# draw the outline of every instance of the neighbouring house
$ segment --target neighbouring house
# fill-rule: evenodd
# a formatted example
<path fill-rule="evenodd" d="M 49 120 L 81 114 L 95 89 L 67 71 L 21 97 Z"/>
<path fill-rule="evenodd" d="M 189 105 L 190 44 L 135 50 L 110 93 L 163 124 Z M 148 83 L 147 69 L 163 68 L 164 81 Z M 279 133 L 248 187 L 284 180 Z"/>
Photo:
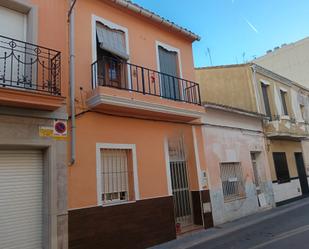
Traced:
<path fill-rule="evenodd" d="M 283 44 L 279 47 L 280 46 L 276 47 L 272 50 L 268 50 L 266 54 L 262 56 L 257 58 L 252 62 L 285 77 L 306 87 L 309 88 L 309 77 L 308 73 L 309 63 L 309 37 L 305 38 L 300 40 L 289 44 Z"/>
<path fill-rule="evenodd" d="M 12 1 L 0 1 L 0 147 L 0 248 L 9 248 L 39 249 L 46 248 L 67 248 L 67 188 L 66 183 L 67 177 L 67 160 L 66 123 L 67 119 L 66 102 L 66 90 L 68 78 L 66 29 L 67 6 L 65 1 L 59 0 L 48 1 L 44 0 Z"/>
<path fill-rule="evenodd" d="M 254 64 L 255 63 L 274 72 L 302 85 L 308 89 L 309 89 L 309 76 L 308 72 L 309 64 L 309 37 L 300 40 L 293 43 L 288 44 L 284 44 L 280 47 L 276 47 L 275 49 L 268 51 L 268 53 L 254 60 Z M 304 113 L 305 119 L 303 120 L 308 120 L 308 104 L 301 104 L 301 112 Z M 309 151 L 309 139 L 302 139 L 302 145 L 305 149 L 306 146 L 306 151 Z M 306 167 L 309 168 L 309 153 L 304 153 L 304 159 Z M 300 112 L 298 115 L 300 120 L 301 120 Z M 303 101 L 308 102 L 308 98 L 306 101 L 303 97 Z"/>
<path fill-rule="evenodd" d="M 202 137 L 201 120 L 204 113 L 200 98 L 199 87 L 195 80 L 192 51 L 192 42 L 199 40 L 198 36 L 129 1 L 93 0 L 81 0 L 76 2 L 74 17 L 76 89 L 76 161 L 68 168 L 69 249 L 84 248 L 143 248 L 174 239 L 177 234 L 194 229 L 212 227 L 212 219 L 208 187 L 205 173 L 204 141 Z"/>
<path fill-rule="evenodd" d="M 196 69 L 196 79 L 200 83 L 201 91 L 202 103 L 206 110 L 202 120 L 203 126 L 203 136 L 205 140 L 205 153 L 214 225 L 217 225 L 254 213 L 262 209 L 274 206 L 274 199 L 272 187 L 271 177 L 263 129 L 263 123 L 264 115 L 259 112 L 256 104 L 252 80 L 250 77 L 250 67 L 245 65 L 239 66 L 224 66 Z"/>
<path fill-rule="evenodd" d="M 202 99 L 213 102 L 249 111 L 264 115 L 263 124 L 263 130 L 266 140 L 266 151 L 268 155 L 269 165 L 269 169 L 264 170 L 270 170 L 275 202 L 278 205 L 285 202 L 308 195 L 308 183 L 307 178 L 308 166 L 305 168 L 303 157 L 309 154 L 308 148 L 304 142 L 309 138 L 309 127 L 308 123 L 309 113 L 309 94 L 308 89 L 284 77 L 255 64 L 250 64 L 234 65 L 197 69 L 197 79 L 201 84 Z M 212 165 L 208 165 L 209 168 L 216 167 Z M 267 166 L 266 161 L 263 165 Z M 209 175 L 210 179 L 213 177 Z"/>

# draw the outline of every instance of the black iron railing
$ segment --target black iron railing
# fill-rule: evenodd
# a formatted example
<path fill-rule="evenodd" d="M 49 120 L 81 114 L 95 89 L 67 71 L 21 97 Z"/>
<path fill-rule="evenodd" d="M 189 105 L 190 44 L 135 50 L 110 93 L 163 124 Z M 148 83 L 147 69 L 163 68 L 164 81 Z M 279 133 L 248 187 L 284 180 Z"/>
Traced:
<path fill-rule="evenodd" d="M 61 95 L 61 53 L 55 50 L 29 43 L 21 41 L 0 35 L 0 87 L 3 87 L 20 89 L 53 95 Z"/>
<path fill-rule="evenodd" d="M 199 86 L 197 83 L 171 75 L 163 73 L 140 66 L 132 64 L 120 59 L 106 56 L 92 64 L 92 87 L 95 88 L 99 86 L 103 86 L 112 87 L 129 91 L 142 93 L 148 95 L 158 96 L 163 98 L 201 105 L 200 91 Z"/>

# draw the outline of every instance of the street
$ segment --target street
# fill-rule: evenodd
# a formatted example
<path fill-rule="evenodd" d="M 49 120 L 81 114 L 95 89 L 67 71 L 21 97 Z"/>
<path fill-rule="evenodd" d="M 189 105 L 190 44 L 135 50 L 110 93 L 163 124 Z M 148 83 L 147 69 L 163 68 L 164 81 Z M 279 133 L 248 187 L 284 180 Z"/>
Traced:
<path fill-rule="evenodd" d="M 262 222 L 237 231 L 229 234 L 200 244 L 189 248 L 192 249 L 280 249 L 289 249 L 293 248 L 298 249 L 305 249 L 309 248 L 308 240 L 309 234 L 309 202 L 307 204 Z"/>

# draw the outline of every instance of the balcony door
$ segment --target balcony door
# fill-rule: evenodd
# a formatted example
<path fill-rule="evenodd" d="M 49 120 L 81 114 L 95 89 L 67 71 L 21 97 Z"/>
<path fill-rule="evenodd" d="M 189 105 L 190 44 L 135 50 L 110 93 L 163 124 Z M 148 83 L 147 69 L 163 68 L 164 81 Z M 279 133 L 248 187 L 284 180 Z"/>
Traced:
<path fill-rule="evenodd" d="M 112 87 L 124 89 L 128 89 L 127 74 L 127 60 L 130 58 L 127 52 L 125 32 L 121 30 L 113 28 L 103 24 L 104 23 L 96 22 L 97 44 L 97 69 L 99 85 Z"/>
<path fill-rule="evenodd" d="M 158 47 L 159 54 L 160 72 L 163 73 L 160 78 L 161 82 L 161 96 L 169 99 L 180 100 L 180 89 L 178 80 L 174 77 L 178 77 L 178 57 L 177 52 L 167 50 L 161 46 Z"/>
<path fill-rule="evenodd" d="M 25 72 L 25 53 L 27 48 L 25 46 L 22 42 L 26 42 L 27 15 L 4 7 L 0 6 L 0 45 L 0 86 L 10 86 L 19 87 L 23 88 L 25 80 L 27 80 L 27 76 Z"/>

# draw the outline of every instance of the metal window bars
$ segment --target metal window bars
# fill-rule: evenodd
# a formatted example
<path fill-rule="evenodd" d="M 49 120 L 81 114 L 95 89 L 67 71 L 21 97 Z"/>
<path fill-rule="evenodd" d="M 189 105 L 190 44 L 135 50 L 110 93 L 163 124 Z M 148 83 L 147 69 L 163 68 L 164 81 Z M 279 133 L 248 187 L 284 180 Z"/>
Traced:
<path fill-rule="evenodd" d="M 225 163 L 220 163 L 220 173 L 222 184 L 222 185 L 224 200 L 226 202 L 236 200 L 245 197 L 245 186 L 241 164 L 238 162 L 229 162 Z"/>
<path fill-rule="evenodd" d="M 128 165 L 128 150 L 122 149 L 104 149 L 101 151 L 102 183 L 102 200 L 103 204 L 107 204 L 117 202 L 128 201 L 130 197 L 129 194 L 129 179 L 130 171 Z"/>
<path fill-rule="evenodd" d="M 197 83 L 171 75 L 160 72 L 144 67 L 129 63 L 122 59 L 114 57 L 104 56 L 102 58 L 92 64 L 92 87 L 95 88 L 99 86 L 103 86 L 112 87 L 129 91 L 141 93 L 147 95 L 157 96 L 168 99 L 200 105 L 201 103 L 201 99 L 199 85 Z"/>
<path fill-rule="evenodd" d="M 26 90 L 34 92 L 52 95 L 61 95 L 61 53 L 58 51 L 26 42 L 0 35 L 0 87 L 5 87 L 13 89 L 17 89 Z"/>

